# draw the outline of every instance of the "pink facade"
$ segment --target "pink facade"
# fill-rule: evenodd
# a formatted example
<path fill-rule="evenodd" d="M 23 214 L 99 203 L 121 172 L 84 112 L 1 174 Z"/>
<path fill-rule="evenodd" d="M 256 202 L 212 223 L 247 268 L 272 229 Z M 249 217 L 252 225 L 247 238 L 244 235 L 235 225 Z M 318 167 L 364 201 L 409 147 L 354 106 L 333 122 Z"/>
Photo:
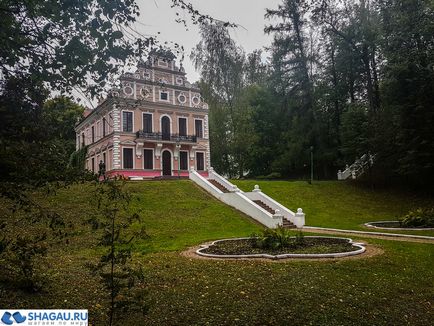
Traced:
<path fill-rule="evenodd" d="M 176 67 L 173 54 L 151 55 L 148 61 L 139 63 L 137 72 L 123 75 L 120 80 L 120 88 L 112 90 L 109 96 L 81 122 L 76 126 L 77 142 L 77 149 L 88 145 L 86 168 L 97 173 L 100 161 L 105 162 L 107 176 L 122 175 L 128 178 L 153 178 L 163 176 L 187 177 L 191 168 L 206 176 L 210 163 L 209 135 L 208 126 L 208 105 L 202 101 L 199 89 L 187 81 L 183 69 Z"/>

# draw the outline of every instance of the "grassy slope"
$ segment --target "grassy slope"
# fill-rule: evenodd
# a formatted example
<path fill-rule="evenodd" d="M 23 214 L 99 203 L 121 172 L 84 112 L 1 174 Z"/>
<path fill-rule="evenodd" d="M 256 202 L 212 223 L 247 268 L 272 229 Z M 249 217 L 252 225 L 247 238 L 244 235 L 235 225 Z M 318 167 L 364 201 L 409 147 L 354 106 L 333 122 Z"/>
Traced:
<path fill-rule="evenodd" d="M 302 181 L 276 181 L 234 180 L 233 182 L 245 191 L 251 191 L 256 183 L 264 192 L 292 210 L 302 207 L 306 215 L 306 225 L 314 226 L 371 231 L 401 233 L 408 233 L 434 236 L 434 231 L 388 231 L 366 228 L 362 224 L 372 221 L 389 220 L 395 220 L 399 217 L 404 215 L 411 209 L 421 206 L 429 205 L 434 206 L 434 200 L 425 199 L 412 195 L 386 191 L 372 191 L 368 189 L 362 189 L 346 182 L 328 181 L 315 182 L 311 185 Z"/>
<path fill-rule="evenodd" d="M 148 243 L 137 243 L 136 261 L 142 265 L 146 272 L 146 286 L 149 292 L 148 299 L 150 310 L 145 317 L 127 314 L 119 325 L 231 325 L 235 324 L 252 325 L 312 324 L 317 325 L 430 325 L 434 317 L 433 305 L 434 289 L 432 281 L 434 274 L 434 245 L 368 239 L 369 243 L 374 244 L 384 250 L 384 255 L 363 259 L 332 261 L 291 261 L 283 263 L 240 261 L 215 261 L 191 259 L 179 255 L 178 250 L 210 239 L 246 235 L 261 228 L 238 212 L 218 202 L 188 181 L 176 182 L 160 182 L 130 183 L 129 187 L 136 198 L 133 203 L 134 209 L 141 211 L 151 238 Z M 14 288 L 12 283 L 0 283 L 0 307 L 39 308 L 88 308 L 97 325 L 103 325 L 105 295 L 97 281 L 83 265 L 87 261 L 96 259 L 95 237 L 84 225 L 68 246 L 58 246 L 41 266 L 50 266 L 43 272 L 49 275 L 50 283 L 41 294 L 25 294 Z M 92 186 L 81 186 L 62 191 L 56 196 L 40 200 L 46 205 L 49 201 L 65 216 L 80 224 L 95 207 L 89 198 L 92 191 Z"/>

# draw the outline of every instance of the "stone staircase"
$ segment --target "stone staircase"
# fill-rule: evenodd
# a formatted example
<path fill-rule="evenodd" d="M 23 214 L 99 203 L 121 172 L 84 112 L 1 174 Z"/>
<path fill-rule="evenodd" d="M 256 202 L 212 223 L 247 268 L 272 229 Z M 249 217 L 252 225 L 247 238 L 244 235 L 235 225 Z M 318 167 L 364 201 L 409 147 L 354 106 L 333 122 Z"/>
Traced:
<path fill-rule="evenodd" d="M 261 207 L 269 212 L 269 213 L 274 214 L 275 214 L 275 210 L 274 210 L 267 205 L 263 202 L 260 200 L 253 200 L 253 202 L 254 202 Z"/>
<path fill-rule="evenodd" d="M 267 211 L 272 214 L 275 214 L 275 210 L 274 210 L 270 207 L 260 200 L 253 200 L 253 202 L 257 204 L 259 206 Z M 293 223 L 288 220 L 284 218 L 283 219 L 283 225 L 281 225 L 285 228 L 296 228 L 296 227 Z"/>
<path fill-rule="evenodd" d="M 338 180 L 355 179 L 359 178 L 362 175 L 374 164 L 376 155 L 372 155 L 368 153 L 363 155 L 359 158 L 356 159 L 354 163 L 349 166 L 347 165 L 343 171 L 339 170 L 337 174 L 337 176 Z"/>
<path fill-rule="evenodd" d="M 208 179 L 208 183 L 209 182 L 217 188 L 224 193 L 228 193 L 230 192 L 227 188 L 217 181 L 212 179 Z"/>
<path fill-rule="evenodd" d="M 210 167 L 207 176 L 202 175 L 192 168 L 189 172 L 189 178 L 199 186 L 221 201 L 251 217 L 263 225 L 269 228 L 276 228 L 282 226 L 286 228 L 302 228 L 305 224 L 305 215 L 300 207 L 295 213 L 262 192 L 257 184 L 252 191 L 245 192 L 240 189 L 222 176 L 217 173 Z"/>

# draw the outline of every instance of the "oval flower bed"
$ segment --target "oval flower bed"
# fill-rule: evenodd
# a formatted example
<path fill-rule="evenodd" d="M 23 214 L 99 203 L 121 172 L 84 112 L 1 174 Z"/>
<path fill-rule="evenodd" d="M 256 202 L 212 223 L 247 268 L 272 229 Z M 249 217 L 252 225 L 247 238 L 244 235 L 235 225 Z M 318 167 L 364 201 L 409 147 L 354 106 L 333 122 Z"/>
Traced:
<path fill-rule="evenodd" d="M 364 224 L 367 228 L 368 227 L 380 229 L 407 230 L 433 230 L 434 228 L 430 227 L 420 227 L 406 226 L 402 225 L 402 222 L 398 221 L 377 221 L 373 222 L 369 222 Z"/>
<path fill-rule="evenodd" d="M 349 256 L 363 253 L 366 249 L 362 244 L 353 242 L 348 238 L 329 237 L 317 236 L 305 236 L 301 244 L 297 242 L 296 237 L 292 237 L 293 241 L 286 246 L 273 249 L 269 248 L 260 248 L 256 246 L 254 238 L 241 238 L 217 240 L 208 245 L 204 245 L 195 252 L 202 256 L 217 258 L 268 258 L 272 259 L 295 258 L 332 258 Z"/>

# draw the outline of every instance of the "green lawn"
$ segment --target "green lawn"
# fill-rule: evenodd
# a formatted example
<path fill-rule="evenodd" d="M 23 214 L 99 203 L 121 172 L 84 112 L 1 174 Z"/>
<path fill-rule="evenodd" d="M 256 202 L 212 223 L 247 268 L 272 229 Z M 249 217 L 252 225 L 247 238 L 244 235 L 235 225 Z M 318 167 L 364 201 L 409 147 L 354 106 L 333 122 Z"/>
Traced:
<path fill-rule="evenodd" d="M 120 325 L 340 325 L 431 325 L 434 318 L 434 244 L 416 243 L 357 238 L 384 251 L 382 255 L 361 259 L 310 261 L 299 260 L 282 262 L 200 260 L 181 256 L 180 251 L 208 240 L 228 237 L 245 236 L 262 228 L 242 214 L 222 204 L 188 181 L 155 182 L 128 183 L 128 187 L 133 193 L 132 209 L 142 214 L 151 239 L 135 243 L 135 261 L 143 267 L 146 273 L 145 287 L 148 292 L 145 304 L 150 307 L 147 315 L 124 314 Z M 24 293 L 0 275 L 0 306 L 6 308 L 88 308 L 95 325 L 103 325 L 104 310 L 107 305 L 106 296 L 97 280 L 84 266 L 86 262 L 95 261 L 98 252 L 95 234 L 83 223 L 95 209 L 91 185 L 81 185 L 60 191 L 54 196 L 35 195 L 43 205 L 48 205 L 77 224 L 77 232 L 68 244 L 59 244 L 39 266 L 49 281 L 41 293 Z M 309 194 L 307 186 L 304 191 L 307 197 L 300 206 L 312 214 L 321 208 L 318 197 L 324 192 L 345 194 L 343 185 L 335 183 L 322 183 L 311 188 L 317 192 Z M 274 196 L 271 189 L 280 183 L 260 183 L 266 192 Z M 289 197 L 288 183 L 282 183 L 275 191 L 287 192 L 281 198 Z M 354 189 L 346 197 L 356 201 L 358 192 Z M 386 213 L 388 207 L 395 212 L 397 207 L 377 204 Z M 243 188 L 251 188 L 248 181 L 236 182 Z M 302 197 L 302 192 L 290 199 L 298 203 Z M 339 220 L 335 213 L 336 224 L 353 225 Z M 301 190 L 305 186 L 291 182 Z M 299 204 L 287 205 L 295 209 Z"/>
<path fill-rule="evenodd" d="M 363 224 L 370 221 L 395 220 L 399 217 L 404 215 L 411 209 L 426 206 L 434 206 L 434 198 L 423 198 L 414 195 L 391 191 L 379 190 L 374 191 L 357 187 L 351 183 L 332 181 L 323 181 L 315 182 L 311 185 L 302 181 L 268 181 L 246 180 L 232 180 L 243 191 L 251 191 L 257 183 L 263 192 L 275 199 L 290 209 L 294 211 L 300 206 L 306 214 L 306 225 L 311 226 L 370 231 L 414 234 L 434 236 L 434 231 L 389 231 L 366 228 Z"/>

